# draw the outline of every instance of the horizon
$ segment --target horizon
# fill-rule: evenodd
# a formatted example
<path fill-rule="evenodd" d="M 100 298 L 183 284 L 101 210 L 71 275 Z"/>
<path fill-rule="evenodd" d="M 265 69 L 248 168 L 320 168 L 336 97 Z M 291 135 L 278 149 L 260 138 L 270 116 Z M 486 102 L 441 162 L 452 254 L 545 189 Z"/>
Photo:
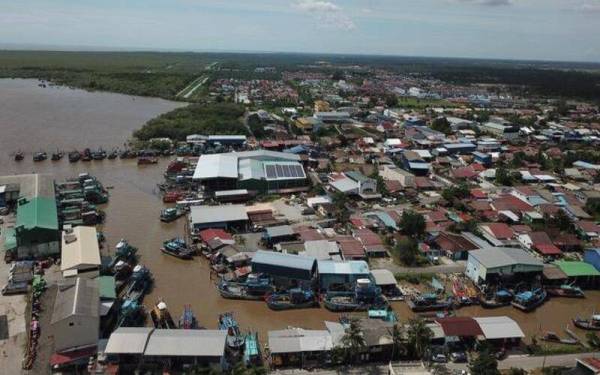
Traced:
<path fill-rule="evenodd" d="M 597 29 L 600 12 L 600 0 L 422 0 L 417 2 L 402 0 L 234 0 L 225 2 L 218 0 L 133 0 L 123 4 L 115 0 L 98 3 L 87 1 L 58 0 L 48 4 L 42 0 L 31 0 L 31 7 L 26 8 L 14 3 L 0 3 L 0 20 L 5 27 L 0 30 L 0 45 L 9 45 L 18 50 L 39 50 L 27 46 L 50 46 L 52 50 L 103 51 L 128 51 L 216 53 L 285 53 L 444 58 L 557 62 L 600 63 L 600 34 Z"/>

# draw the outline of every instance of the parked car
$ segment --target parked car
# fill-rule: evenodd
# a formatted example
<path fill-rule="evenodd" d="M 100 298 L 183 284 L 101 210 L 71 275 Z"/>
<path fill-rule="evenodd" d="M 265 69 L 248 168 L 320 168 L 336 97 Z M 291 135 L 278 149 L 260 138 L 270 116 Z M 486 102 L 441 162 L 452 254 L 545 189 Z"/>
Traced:
<path fill-rule="evenodd" d="M 436 353 L 438 354 L 433 354 L 431 358 L 431 361 L 437 363 L 447 363 L 448 360 L 447 359 L 446 355 L 442 353 Z"/>
<path fill-rule="evenodd" d="M 455 351 L 457 352 L 452 352 L 450 356 L 451 361 L 455 363 L 462 363 L 467 362 L 467 356 L 465 352 L 461 351 Z"/>

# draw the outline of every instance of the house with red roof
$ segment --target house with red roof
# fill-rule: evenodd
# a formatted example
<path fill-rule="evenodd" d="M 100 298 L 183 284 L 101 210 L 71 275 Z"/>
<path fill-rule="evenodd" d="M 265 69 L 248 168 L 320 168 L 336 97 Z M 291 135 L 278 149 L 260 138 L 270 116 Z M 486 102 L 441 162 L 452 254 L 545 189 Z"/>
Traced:
<path fill-rule="evenodd" d="M 335 238 L 335 239 L 339 246 L 344 259 L 347 260 L 364 260 L 368 257 L 362 243 L 357 239 L 350 236 L 339 236 Z"/>
<path fill-rule="evenodd" d="M 562 254 L 561 250 L 556 246 L 554 244 L 549 236 L 546 232 L 540 231 L 535 231 L 537 232 L 532 232 L 518 235 L 517 238 L 519 242 L 524 248 L 537 251 L 539 253 L 544 256 L 556 257 Z"/>
<path fill-rule="evenodd" d="M 519 244 L 513 231 L 510 226 L 504 223 L 483 223 L 478 226 L 484 238 L 494 246 L 503 247 L 508 247 Z"/>
<path fill-rule="evenodd" d="M 361 228 L 353 231 L 353 236 L 359 240 L 362 244 L 368 256 L 373 257 L 384 257 L 388 255 L 387 250 L 383 242 L 379 236 L 374 232 L 367 228 Z"/>
<path fill-rule="evenodd" d="M 463 236 L 459 234 L 455 234 L 450 232 L 442 231 L 432 242 L 434 247 L 440 250 L 441 253 L 454 260 L 462 260 L 467 259 L 469 251 L 481 248 L 476 244 Z"/>
<path fill-rule="evenodd" d="M 217 250 L 222 247 L 226 245 L 234 245 L 235 241 L 231 234 L 222 229 L 206 229 L 199 232 L 199 237 L 202 242 L 211 250 Z"/>

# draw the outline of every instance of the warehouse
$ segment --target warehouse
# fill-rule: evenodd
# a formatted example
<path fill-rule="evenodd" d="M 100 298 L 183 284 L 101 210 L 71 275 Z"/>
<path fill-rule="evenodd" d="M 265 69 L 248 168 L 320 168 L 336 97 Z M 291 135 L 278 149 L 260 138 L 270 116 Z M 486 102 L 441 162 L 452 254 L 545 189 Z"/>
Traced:
<path fill-rule="evenodd" d="M 580 261 L 559 260 L 553 263 L 568 277 L 569 281 L 571 281 L 582 287 L 595 288 L 600 285 L 600 272 L 592 264 Z"/>
<path fill-rule="evenodd" d="M 272 365 L 276 367 L 288 366 L 307 367 L 317 367 L 324 363 L 328 356 L 329 352 L 333 347 L 332 337 L 329 331 L 325 330 L 307 330 L 300 328 L 292 328 L 284 330 L 269 331 L 268 336 L 268 342 Z"/>
<path fill-rule="evenodd" d="M 308 182 L 306 174 L 300 160 L 300 156 L 294 154 L 263 150 L 240 152 L 202 155 L 198 161 L 192 179 L 211 191 L 246 189 L 249 194 L 266 193 L 279 193 L 303 191 L 308 189 Z"/>
<path fill-rule="evenodd" d="M 97 232 L 95 227 L 80 226 L 73 228 L 66 226 L 62 234 L 61 261 L 61 271 L 64 277 L 83 277 L 92 278 L 99 275 L 99 269 L 101 264 L 100 253 L 97 237 Z"/>
<path fill-rule="evenodd" d="M 278 284 L 293 284 L 297 283 L 308 284 L 312 281 L 316 273 L 317 267 L 317 263 L 315 259 L 291 254 L 286 254 L 275 252 L 258 250 L 252 260 L 252 268 L 253 272 L 268 274 L 273 277 Z"/>
<path fill-rule="evenodd" d="M 501 278 L 511 278 L 515 277 L 528 278 L 541 274 L 543 270 L 543 263 L 533 257 L 523 250 L 515 248 L 490 247 L 482 249 L 470 251 L 468 257 L 466 275 L 476 283 L 481 284 Z"/>
<path fill-rule="evenodd" d="M 525 335 L 518 323 L 509 317 L 505 316 L 496 316 L 492 317 L 474 317 L 473 319 L 478 323 L 483 335 L 488 342 L 495 346 L 501 347 L 505 347 L 517 346 Z"/>
<path fill-rule="evenodd" d="M 368 264 L 364 261 L 352 261 L 338 262 L 327 260 L 317 261 L 318 268 L 319 288 L 324 291 L 341 287 L 353 286 L 357 279 L 372 279 Z"/>
<path fill-rule="evenodd" d="M 224 205 L 220 206 L 192 206 L 190 209 L 190 226 L 193 231 L 198 231 L 210 228 L 218 228 L 225 229 L 234 228 L 242 230 L 245 230 L 247 226 L 249 218 L 245 206 L 241 205 Z"/>
<path fill-rule="evenodd" d="M 96 345 L 99 337 L 100 318 L 99 313 L 99 290 L 97 281 L 84 278 L 77 278 L 76 280 L 59 285 L 54 305 L 51 322 L 51 329 L 53 337 L 54 347 L 55 352 L 63 351 L 67 349 L 80 348 Z"/>

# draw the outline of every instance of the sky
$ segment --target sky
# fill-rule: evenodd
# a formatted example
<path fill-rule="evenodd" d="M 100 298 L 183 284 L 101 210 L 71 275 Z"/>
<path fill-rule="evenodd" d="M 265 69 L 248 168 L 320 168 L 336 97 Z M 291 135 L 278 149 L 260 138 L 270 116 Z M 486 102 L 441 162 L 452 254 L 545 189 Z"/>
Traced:
<path fill-rule="evenodd" d="M 56 49 L 132 49 L 152 50 L 297 52 L 452 57 L 581 61 L 600 62 L 600 0 L 1 0 L 0 5 L 0 47 L 33 48 L 37 46 L 51 46 Z"/>

